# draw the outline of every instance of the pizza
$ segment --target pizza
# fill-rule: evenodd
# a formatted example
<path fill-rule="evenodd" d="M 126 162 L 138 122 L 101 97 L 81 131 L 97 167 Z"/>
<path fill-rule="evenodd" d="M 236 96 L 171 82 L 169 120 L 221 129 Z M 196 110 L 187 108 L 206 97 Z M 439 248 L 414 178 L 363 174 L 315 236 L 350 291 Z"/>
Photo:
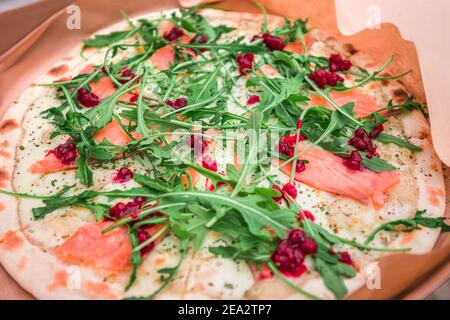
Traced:
<path fill-rule="evenodd" d="M 10 106 L 0 125 L 1 166 L 0 177 L 0 262 L 16 281 L 38 299 L 343 299 L 368 282 L 369 272 L 385 254 L 425 253 L 432 249 L 440 232 L 450 230 L 444 219 L 445 191 L 441 164 L 433 149 L 426 110 L 400 82 L 404 74 L 392 74 L 388 70 L 393 58 L 377 66 L 349 43 L 342 43 L 303 21 L 262 14 L 239 13 L 197 7 L 144 15 L 104 29 L 87 39 L 31 86 Z"/>

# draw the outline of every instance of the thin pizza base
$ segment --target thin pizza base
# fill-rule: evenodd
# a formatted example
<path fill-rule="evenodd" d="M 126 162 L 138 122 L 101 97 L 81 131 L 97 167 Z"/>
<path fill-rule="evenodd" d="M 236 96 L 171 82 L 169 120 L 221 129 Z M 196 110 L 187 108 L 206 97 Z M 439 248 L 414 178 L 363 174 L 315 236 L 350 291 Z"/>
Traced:
<path fill-rule="evenodd" d="M 0 261 L 13 278 L 25 289 L 39 299 L 119 299 L 125 296 L 123 289 L 127 282 L 131 268 L 120 274 L 111 274 L 94 268 L 75 266 L 64 263 L 52 253 L 54 246 L 59 243 L 58 234 L 73 233 L 79 226 L 94 220 L 87 212 L 66 212 L 44 219 L 37 229 L 43 233 L 33 236 L 29 231 L 31 202 L 0 195 Z M 298 184 L 298 188 L 331 206 L 336 214 L 337 223 L 347 226 L 351 223 L 368 226 L 390 219 L 396 219 L 412 215 L 416 208 L 425 209 L 431 217 L 443 216 L 445 205 L 444 196 L 444 185 L 441 164 L 432 147 L 429 125 L 419 112 L 415 111 L 398 117 L 392 130 L 423 148 L 422 152 L 412 155 L 408 152 L 389 146 L 381 151 L 388 161 L 396 165 L 400 165 L 403 184 L 390 192 L 387 209 L 379 213 L 381 220 L 370 209 L 345 199 Z M 254 282 L 250 268 L 246 264 L 212 256 L 206 248 L 217 240 L 217 235 L 210 234 L 204 247 L 197 253 L 191 253 L 182 265 L 175 280 L 157 297 L 163 299 L 205 299 L 209 298 L 289 299 L 305 298 L 276 279 Z M 25 154 L 18 148 L 24 144 L 23 137 L 31 129 L 28 125 L 32 110 L 44 98 L 47 102 L 55 99 L 53 90 L 45 87 L 31 86 L 10 107 L 0 125 L 0 144 L 11 156 L 3 158 L 0 170 L 0 188 L 17 191 L 24 184 L 26 173 L 17 167 L 26 167 L 32 159 L 32 155 L 17 162 L 19 156 Z M 175 265 L 179 256 L 176 239 L 169 236 L 148 256 L 139 271 L 138 281 L 126 296 L 148 295 L 160 286 L 158 269 Z M 87 61 L 83 61 L 78 58 L 81 47 L 77 47 L 71 54 L 62 60 L 45 76 L 39 79 L 36 83 L 47 83 L 66 76 L 72 76 L 90 63 L 100 63 L 99 58 L 103 56 L 102 49 L 86 51 Z M 259 33 L 262 17 L 256 14 L 224 12 L 209 9 L 202 12 L 212 23 L 232 25 L 248 35 Z M 438 230 L 423 229 L 406 235 L 400 235 L 388 246 L 397 247 L 408 245 L 416 253 L 423 253 L 431 250 L 439 234 Z M 313 274 L 306 274 L 294 282 L 325 299 L 334 297 L 324 286 L 322 280 Z M 340 44 L 319 31 L 313 31 L 313 35 L 322 44 L 311 49 L 326 53 L 331 48 L 351 56 L 348 44 Z M 390 82 L 374 90 L 380 92 L 381 100 L 392 97 L 400 102 L 406 92 L 399 82 Z M 365 284 L 365 275 L 361 271 L 355 278 L 345 281 L 350 293 Z M 374 67 L 357 54 L 351 58 L 357 64 L 370 69 Z M 125 28 L 126 24 L 122 23 L 97 32 L 101 34 Z M 338 215 L 349 209 L 359 214 L 339 220 Z M 283 20 L 278 17 L 269 17 L 270 28 L 276 26 Z M 62 214 L 74 215 L 69 224 L 57 219 Z M 378 256 L 364 258 L 363 264 L 376 263 Z M 57 178 L 70 181 L 74 177 L 69 173 Z M 153 13 L 142 17 L 150 19 L 158 18 L 159 14 Z M 34 190 L 39 194 L 44 194 L 45 190 L 38 186 Z M 56 236 L 48 238 L 49 231 L 55 231 Z M 98 188 L 112 187 L 105 183 Z M 233 289 L 225 289 L 231 282 Z M 407 166 L 401 166 L 400 162 L 407 162 Z M 327 44 L 330 48 L 324 48 L 323 42 Z"/>

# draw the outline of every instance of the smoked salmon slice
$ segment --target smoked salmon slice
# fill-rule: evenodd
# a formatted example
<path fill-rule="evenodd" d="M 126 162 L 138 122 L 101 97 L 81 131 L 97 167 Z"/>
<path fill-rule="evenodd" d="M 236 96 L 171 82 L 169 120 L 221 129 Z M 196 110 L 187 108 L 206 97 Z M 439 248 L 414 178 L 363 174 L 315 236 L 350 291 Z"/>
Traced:
<path fill-rule="evenodd" d="M 156 50 L 153 54 L 148 61 L 154 63 L 159 70 L 162 71 L 168 70 L 174 62 L 175 56 L 175 51 L 171 45 L 166 45 Z M 171 23 L 168 22 L 161 25 L 159 31 L 160 35 L 163 36 L 167 32 L 175 26 Z M 190 38 L 184 34 L 178 41 L 184 44 L 190 44 Z M 185 50 L 193 55 L 194 55 L 194 52 L 190 50 Z"/>
<path fill-rule="evenodd" d="M 111 96 L 117 89 L 117 88 L 112 81 L 109 76 L 105 76 L 95 81 L 90 81 L 89 84 L 91 88 L 91 91 L 101 99 Z M 124 94 L 120 97 L 120 100 L 125 101 L 130 101 L 130 98 L 139 92 L 137 88 L 132 92 L 128 92 Z M 79 72 L 82 74 L 90 73 L 94 72 L 94 64 L 89 64 Z"/>
<path fill-rule="evenodd" d="M 331 91 L 329 95 L 332 100 L 336 102 L 340 107 L 350 102 L 355 102 L 355 107 L 356 117 L 365 117 L 378 110 L 384 108 L 377 103 L 376 99 L 366 94 L 359 88 L 357 88 L 347 91 Z M 309 95 L 310 100 L 307 107 L 318 106 L 322 106 L 326 108 L 334 110 L 334 109 L 325 99 L 318 95 Z"/>
<path fill-rule="evenodd" d="M 295 53 L 302 54 L 304 53 L 304 50 L 303 45 L 300 39 L 297 39 L 296 41 L 288 43 L 285 47 L 284 50 Z M 312 42 L 312 39 L 310 35 L 309 34 L 305 34 L 305 42 L 307 50 L 309 50 L 311 46 Z"/>
<path fill-rule="evenodd" d="M 60 246 L 56 248 L 56 253 L 59 258 L 66 263 L 83 265 L 88 266 L 93 266 L 97 268 L 107 270 L 113 272 L 121 272 L 130 261 L 132 250 L 132 246 L 130 242 L 128 231 L 123 227 L 114 229 L 104 234 L 101 231 L 107 227 L 112 222 L 102 222 L 100 223 L 93 223 L 85 225 L 80 228 Z"/>
<path fill-rule="evenodd" d="M 300 143 L 298 148 L 299 152 L 299 159 L 310 161 L 306 165 L 306 170 L 295 175 L 295 180 L 304 183 L 320 190 L 352 198 L 364 204 L 369 204 L 378 209 L 383 207 L 386 200 L 386 192 L 396 186 L 400 181 L 399 175 L 395 172 L 391 171 L 385 171 L 378 173 L 365 169 L 359 171 L 355 171 L 348 168 L 343 164 L 343 159 L 325 150 L 318 148 L 314 148 L 302 154 L 302 152 L 308 148 L 308 144 Z M 291 173 L 292 163 L 281 168 L 282 172 L 289 176 Z"/>
<path fill-rule="evenodd" d="M 170 69 L 170 65 L 174 63 L 175 53 L 174 49 L 169 45 L 165 46 L 160 48 L 156 50 L 150 58 L 149 61 L 154 63 L 158 69 L 162 71 Z"/>
<path fill-rule="evenodd" d="M 114 119 L 104 127 L 98 131 L 93 135 L 94 140 L 100 143 L 105 139 L 114 144 L 119 146 L 123 146 L 132 141 L 132 140 L 126 133 L 115 119 Z"/>
<path fill-rule="evenodd" d="M 30 167 L 29 171 L 34 174 L 38 174 L 40 175 L 52 173 L 59 172 L 66 170 L 70 170 L 76 168 L 76 164 L 70 165 L 66 165 L 61 162 L 53 152 L 49 152 L 43 159 L 36 162 Z"/>
<path fill-rule="evenodd" d="M 114 118 L 112 121 L 93 135 L 94 140 L 100 143 L 105 139 L 114 144 L 119 146 L 123 146 L 132 141 L 132 140 L 126 133 Z M 34 174 L 39 174 L 41 175 L 51 173 L 60 172 L 66 170 L 74 169 L 77 167 L 75 163 L 73 164 L 67 165 L 61 162 L 57 157 L 54 152 L 49 152 L 43 159 L 36 162 L 30 167 L 29 171 Z M 142 136 L 136 132 L 132 134 L 134 138 L 138 138 Z"/>

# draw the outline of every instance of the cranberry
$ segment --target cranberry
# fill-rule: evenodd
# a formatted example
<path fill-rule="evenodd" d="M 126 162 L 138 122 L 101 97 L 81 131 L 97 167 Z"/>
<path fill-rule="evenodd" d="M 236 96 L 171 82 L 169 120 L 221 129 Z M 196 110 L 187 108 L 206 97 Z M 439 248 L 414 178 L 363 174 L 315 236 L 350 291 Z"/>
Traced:
<path fill-rule="evenodd" d="M 363 128 L 359 128 L 355 130 L 354 135 L 356 137 L 360 138 L 364 138 L 366 136 L 366 132 Z"/>
<path fill-rule="evenodd" d="M 281 141 L 279 145 L 279 151 L 280 153 L 285 155 L 291 158 L 294 156 L 294 150 L 295 152 L 294 146 L 286 142 Z"/>
<path fill-rule="evenodd" d="M 304 241 L 307 237 L 306 233 L 302 230 L 298 229 L 296 229 L 291 231 L 290 232 L 288 238 L 289 244 L 292 245 L 298 245 Z"/>
<path fill-rule="evenodd" d="M 283 50 L 285 46 L 285 44 L 279 37 L 272 35 L 268 33 L 264 33 L 262 36 L 263 41 L 268 48 L 272 50 Z"/>
<path fill-rule="evenodd" d="M 300 244 L 299 247 L 302 252 L 304 255 L 308 255 L 317 253 L 318 247 L 316 241 L 310 237 L 306 237 Z"/>
<path fill-rule="evenodd" d="M 118 81 L 123 84 L 128 82 L 134 78 L 136 76 L 134 72 L 130 69 L 128 67 L 124 67 L 120 72 L 120 78 Z"/>
<path fill-rule="evenodd" d="M 191 44 L 196 44 L 194 43 L 201 44 L 206 44 L 208 41 L 208 37 L 205 35 L 200 36 L 200 37 L 197 35 L 195 35 L 190 41 Z M 204 52 L 208 49 L 204 48 L 199 49 L 200 52 Z"/>
<path fill-rule="evenodd" d="M 352 63 L 348 60 L 344 60 L 340 54 L 332 54 L 329 58 L 329 68 L 331 72 L 346 71 L 350 69 L 352 65 Z"/>
<path fill-rule="evenodd" d="M 377 123 L 374 127 L 369 134 L 369 136 L 371 139 L 375 139 L 376 138 L 384 131 L 384 127 L 382 123 Z"/>
<path fill-rule="evenodd" d="M 126 167 L 122 167 L 124 168 L 119 169 L 113 178 L 113 181 L 117 183 L 122 183 L 130 181 L 133 177 L 133 171 Z"/>
<path fill-rule="evenodd" d="M 135 93 L 129 98 L 129 102 L 133 103 L 137 101 L 138 99 L 139 94 Z"/>
<path fill-rule="evenodd" d="M 254 54 L 250 52 L 243 54 L 239 54 L 236 58 L 239 68 L 239 73 L 242 75 L 247 75 L 253 67 Z"/>
<path fill-rule="evenodd" d="M 100 102 L 100 100 L 98 96 L 94 93 L 84 88 L 80 88 L 77 92 L 77 100 L 78 100 L 80 104 L 87 108 L 89 108 L 97 106 Z"/>
<path fill-rule="evenodd" d="M 263 37 L 260 35 L 254 35 L 251 39 L 250 41 L 253 42 L 258 39 L 261 39 Z"/>
<path fill-rule="evenodd" d="M 174 100 L 176 101 L 168 100 L 167 100 L 166 104 L 172 107 L 177 110 L 182 108 L 186 106 L 188 102 L 186 98 L 178 98 Z"/>
<path fill-rule="evenodd" d="M 303 210 L 299 212 L 298 217 L 299 220 L 310 219 L 312 221 L 316 220 L 315 219 L 314 215 L 309 211 L 307 210 Z"/>
<path fill-rule="evenodd" d="M 63 164 L 68 165 L 73 164 L 78 155 L 77 152 L 75 143 L 70 141 L 65 143 L 58 146 L 53 152 L 55 155 Z"/>
<path fill-rule="evenodd" d="M 146 201 L 146 198 L 138 196 L 125 204 L 125 203 L 120 202 L 114 205 L 109 211 L 109 216 L 114 219 L 120 219 L 128 215 L 132 214 L 137 213 L 137 212 L 145 201 Z"/>
<path fill-rule="evenodd" d="M 290 158 L 294 156 L 295 147 L 296 139 L 296 135 L 293 135 L 289 136 L 284 136 L 281 140 L 280 144 L 279 145 L 279 152 L 289 157 Z M 299 137 L 299 141 L 301 141 L 305 140 L 305 136 L 300 135 Z"/>
<path fill-rule="evenodd" d="M 304 256 L 299 248 L 295 248 L 290 246 L 289 242 L 285 239 L 280 242 L 277 247 L 271 258 L 273 262 L 277 265 L 281 272 L 285 274 L 290 276 L 297 277 L 306 271 L 306 267 L 304 264 Z"/>
<path fill-rule="evenodd" d="M 205 44 L 208 42 L 208 37 L 205 35 L 201 35 L 200 37 L 197 35 L 195 35 L 190 41 L 191 45 L 192 43 Z"/>
<path fill-rule="evenodd" d="M 317 243 L 302 230 L 298 229 L 290 231 L 288 238 L 280 241 L 271 257 L 272 260 L 284 274 L 292 276 L 299 276 L 307 270 L 304 264 L 304 256 L 316 253 L 318 248 Z"/>
<path fill-rule="evenodd" d="M 137 203 L 142 204 L 147 200 L 147 198 L 140 196 L 136 196 L 138 197 L 135 197 L 133 201 Z"/>
<path fill-rule="evenodd" d="M 274 190 L 279 191 L 281 195 L 278 197 L 273 197 L 272 199 L 277 202 L 280 203 L 283 197 L 282 189 L 277 185 L 273 185 L 272 188 Z"/>
<path fill-rule="evenodd" d="M 187 136 L 186 143 L 189 147 L 193 148 L 196 155 L 203 154 L 208 148 L 208 142 L 203 140 L 203 137 L 198 135 L 192 135 L 188 137 Z"/>
<path fill-rule="evenodd" d="M 353 138 L 349 140 L 349 145 L 350 145 L 354 146 L 357 150 L 365 152 L 368 152 L 366 156 L 369 159 L 376 155 L 376 147 L 374 147 L 370 138 L 367 134 L 365 130 L 361 128 L 359 128 L 354 132 L 354 136 Z"/>
<path fill-rule="evenodd" d="M 307 76 L 316 83 L 320 88 L 324 88 L 327 85 L 331 86 L 335 86 L 338 82 L 343 82 L 344 80 L 341 76 L 324 70 L 317 70 L 313 72 L 312 72 Z"/>
<path fill-rule="evenodd" d="M 296 173 L 300 173 L 306 170 L 306 165 L 304 161 L 302 160 L 298 160 L 296 164 Z"/>
<path fill-rule="evenodd" d="M 247 105 L 251 105 L 257 103 L 261 102 L 260 101 L 260 97 L 257 95 L 251 95 L 247 100 Z"/>
<path fill-rule="evenodd" d="M 219 181 L 217 184 L 217 186 L 214 186 L 214 184 L 211 184 L 208 189 L 210 190 L 208 191 L 213 191 L 217 188 L 215 187 L 219 188 L 224 186 L 228 186 L 226 185 L 228 184 L 222 181 Z"/>
<path fill-rule="evenodd" d="M 142 243 L 146 241 L 151 238 L 151 235 L 146 231 L 142 229 L 138 231 L 138 239 L 139 243 Z M 154 249 L 155 245 L 154 241 L 150 243 L 143 248 L 141 249 L 140 253 L 142 256 L 145 255 L 150 252 Z"/>
<path fill-rule="evenodd" d="M 184 34 L 183 30 L 179 29 L 175 27 L 173 27 L 170 31 L 164 34 L 163 37 L 164 39 L 171 42 L 176 40 L 184 35 Z"/>
<path fill-rule="evenodd" d="M 351 266 L 353 265 L 353 261 L 351 255 L 347 252 L 339 252 L 339 261 L 345 264 L 351 265 Z"/>
<path fill-rule="evenodd" d="M 358 151 L 354 150 L 345 158 L 344 159 L 343 164 L 347 167 L 352 170 L 360 170 L 361 168 L 361 164 L 362 158 Z"/>
<path fill-rule="evenodd" d="M 296 199 L 297 195 L 297 190 L 295 186 L 289 183 L 287 183 L 283 186 L 282 191 L 282 192 L 285 198 L 288 196 L 293 197 L 291 198 Z"/>
<path fill-rule="evenodd" d="M 217 162 L 214 160 L 208 155 L 207 155 L 203 157 L 202 162 L 202 166 L 207 169 L 212 171 L 217 172 L 218 169 Z"/>
<path fill-rule="evenodd" d="M 124 213 L 127 208 L 127 205 L 121 202 L 120 202 L 116 204 L 109 210 L 109 214 L 112 218 L 119 219 L 123 217 L 123 211 Z"/>

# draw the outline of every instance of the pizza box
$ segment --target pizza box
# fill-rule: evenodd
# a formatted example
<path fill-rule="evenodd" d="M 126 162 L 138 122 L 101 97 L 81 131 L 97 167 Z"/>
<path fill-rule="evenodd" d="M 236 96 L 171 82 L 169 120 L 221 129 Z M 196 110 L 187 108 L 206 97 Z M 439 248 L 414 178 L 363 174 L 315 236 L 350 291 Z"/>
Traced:
<path fill-rule="evenodd" d="M 299 18 L 310 18 L 311 24 L 323 30 L 365 52 L 374 62 L 382 63 L 393 53 L 396 57 L 390 69 L 395 74 L 410 68 L 414 71 L 401 80 L 408 90 L 414 93 L 419 101 L 428 105 L 434 146 L 443 163 L 450 166 L 450 146 L 448 139 L 450 135 L 450 113 L 446 108 L 445 101 L 450 101 L 450 91 L 446 88 L 450 83 L 450 62 L 446 56 L 450 49 L 450 23 L 446 17 L 450 10 L 450 3 L 445 0 L 435 0 L 432 4 L 419 0 L 260 0 L 270 14 Z M 151 2 L 136 0 L 117 1 L 101 0 L 90 1 L 82 0 L 76 2 L 69 0 L 43 0 L 16 8 L 11 0 L 0 6 L 0 26 L 5 33 L 0 44 L 0 118 L 13 100 L 39 76 L 47 71 L 84 38 L 99 29 L 121 20 L 120 10 L 124 9 L 131 18 L 145 12 L 166 10 L 182 6 L 190 6 L 203 1 L 193 0 L 155 0 Z M 450 236 L 442 234 L 432 252 L 424 255 L 392 255 L 381 258 L 381 289 L 371 289 L 364 287 L 352 295 L 348 299 L 424 299 L 450 278 Z M 26 292 L 0 267 L 0 299 L 34 299 Z M 220 2 L 220 7 L 237 11 L 259 12 L 253 2 L 241 0 Z M 446 199 L 450 199 L 450 182 L 446 179 Z M 78 27 L 71 18 L 78 11 L 80 19 Z M 450 210 L 448 205 L 445 216 L 450 216 Z M 447 177 L 450 172 L 444 165 Z"/>

